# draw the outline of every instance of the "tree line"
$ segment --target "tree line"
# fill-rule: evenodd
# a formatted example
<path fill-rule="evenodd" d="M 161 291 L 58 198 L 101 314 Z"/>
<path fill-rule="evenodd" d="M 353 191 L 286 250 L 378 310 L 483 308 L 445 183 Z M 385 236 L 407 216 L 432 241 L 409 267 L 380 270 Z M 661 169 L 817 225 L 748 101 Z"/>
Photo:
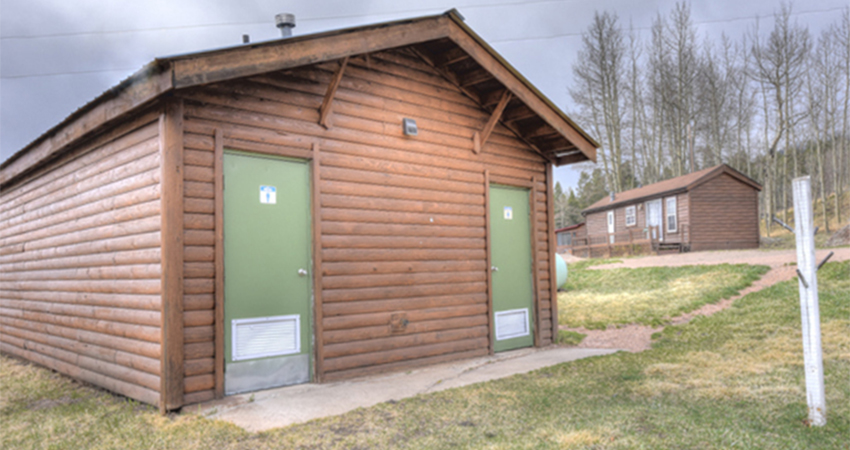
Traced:
<path fill-rule="evenodd" d="M 850 214 L 842 209 L 841 200 L 850 182 L 850 140 L 848 119 L 850 96 L 850 8 L 846 8 L 817 37 L 796 20 L 791 4 L 783 4 L 775 14 L 772 28 L 763 30 L 757 18 L 737 41 L 723 34 L 718 38 L 699 37 L 687 3 L 678 3 L 667 15 L 658 14 L 645 38 L 631 26 L 623 26 L 615 12 L 597 11 L 591 24 L 582 36 L 582 48 L 574 68 L 574 82 L 569 91 L 578 109 L 572 116 L 601 143 L 596 167 L 583 172 L 577 189 L 556 196 L 556 220 L 561 227 L 582 220 L 578 212 L 610 192 L 621 192 L 726 162 L 763 185 L 759 211 L 769 232 L 772 218 L 777 212 L 789 223 L 788 210 L 791 205 L 790 180 L 808 174 L 813 180 L 813 195 L 820 199 L 821 214 L 841 224 Z"/>

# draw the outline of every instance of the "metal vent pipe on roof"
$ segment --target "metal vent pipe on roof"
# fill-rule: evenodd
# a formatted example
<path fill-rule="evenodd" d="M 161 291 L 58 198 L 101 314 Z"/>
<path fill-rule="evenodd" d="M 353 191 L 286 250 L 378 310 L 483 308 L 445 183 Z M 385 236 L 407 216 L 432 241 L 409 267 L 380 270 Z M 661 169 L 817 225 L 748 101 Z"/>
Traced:
<path fill-rule="evenodd" d="M 295 14 L 283 13 L 275 15 L 275 21 L 276 27 L 280 29 L 282 37 L 287 38 L 292 36 L 292 28 L 296 27 L 295 20 Z"/>

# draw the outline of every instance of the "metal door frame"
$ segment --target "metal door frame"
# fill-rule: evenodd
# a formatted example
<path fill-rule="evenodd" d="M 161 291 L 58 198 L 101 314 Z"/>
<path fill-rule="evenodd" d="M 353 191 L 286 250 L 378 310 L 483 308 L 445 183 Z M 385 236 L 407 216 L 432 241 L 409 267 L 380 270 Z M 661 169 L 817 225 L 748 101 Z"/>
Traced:
<path fill-rule="evenodd" d="M 216 398 L 224 398 L 224 368 L 225 364 L 224 351 L 224 282 L 223 205 L 224 195 L 223 159 L 225 147 L 230 151 L 261 156 L 274 156 L 301 160 L 310 164 L 310 172 L 311 186 L 307 186 L 310 194 L 310 229 L 312 244 L 311 264 L 313 273 L 313 283 L 311 291 L 311 297 L 313 321 L 312 328 L 313 347 L 311 356 L 312 360 L 312 383 L 321 383 L 324 377 L 323 362 L 322 292 L 321 279 L 322 262 L 321 257 L 320 150 L 318 143 L 312 143 L 309 149 L 303 148 L 304 143 L 294 142 L 292 147 L 247 142 L 226 136 L 221 128 L 215 128 L 214 133 L 214 162 L 215 244 L 215 288 L 214 301 L 215 305 L 214 348 L 215 367 L 214 372 Z"/>
<path fill-rule="evenodd" d="M 223 156 L 227 154 L 251 158 L 256 158 L 307 165 L 307 177 L 312 179 L 312 167 L 310 159 L 296 157 L 268 152 L 246 151 L 237 149 L 227 145 L 223 150 Z M 308 266 L 315 272 L 313 237 L 313 199 L 312 186 L 308 185 L 307 190 L 308 196 L 307 231 L 310 235 L 309 256 Z M 306 383 L 314 382 L 316 378 L 316 348 L 311 348 L 308 354 L 311 360 L 309 364 L 309 379 Z M 315 283 L 309 286 L 308 303 L 307 308 L 311 315 L 315 317 Z M 311 332 L 309 338 L 313 347 L 316 340 L 315 318 L 312 317 Z M 224 283 L 222 283 L 222 316 L 226 308 L 226 299 L 224 295 Z M 222 230 L 222 271 L 225 270 L 223 246 L 224 242 L 224 235 Z M 221 351 L 224 356 L 224 369 L 227 365 L 223 338 Z M 222 331 L 223 335 L 227 323 L 223 323 Z M 234 337 L 235 331 L 231 331 L 231 341 Z M 222 201 L 222 215 L 224 212 L 224 205 Z M 222 196 L 224 188 L 224 183 L 222 183 Z M 223 220 L 221 226 L 225 226 Z"/>
<path fill-rule="evenodd" d="M 540 291 L 539 287 L 540 277 L 537 257 L 538 249 L 536 236 L 538 232 L 536 216 L 537 210 L 534 196 L 537 180 L 535 176 L 530 182 L 509 181 L 500 179 L 494 182 L 490 177 L 489 170 L 485 170 L 485 225 L 486 247 L 486 262 L 488 305 L 487 311 L 489 330 L 489 354 L 495 354 L 495 329 L 492 278 L 492 242 L 490 216 L 490 190 L 492 185 L 502 186 L 528 190 L 529 212 L 531 217 L 529 231 L 531 243 L 530 249 L 532 253 L 531 258 L 533 275 L 532 280 L 533 291 L 532 295 L 533 333 L 533 347 L 541 347 L 540 332 L 542 328 L 540 305 Z M 550 301 L 557 301 L 555 298 Z"/>

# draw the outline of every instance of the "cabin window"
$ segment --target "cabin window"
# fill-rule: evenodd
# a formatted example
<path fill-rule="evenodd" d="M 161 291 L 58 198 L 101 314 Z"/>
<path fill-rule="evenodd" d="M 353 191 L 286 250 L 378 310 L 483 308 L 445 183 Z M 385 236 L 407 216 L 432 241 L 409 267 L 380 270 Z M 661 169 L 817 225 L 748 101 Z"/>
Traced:
<path fill-rule="evenodd" d="M 676 197 L 670 197 L 665 199 L 666 207 L 666 228 L 667 232 L 677 232 L 677 206 Z"/>
<path fill-rule="evenodd" d="M 625 224 L 627 227 L 636 226 L 636 206 L 630 206 L 625 208 Z"/>

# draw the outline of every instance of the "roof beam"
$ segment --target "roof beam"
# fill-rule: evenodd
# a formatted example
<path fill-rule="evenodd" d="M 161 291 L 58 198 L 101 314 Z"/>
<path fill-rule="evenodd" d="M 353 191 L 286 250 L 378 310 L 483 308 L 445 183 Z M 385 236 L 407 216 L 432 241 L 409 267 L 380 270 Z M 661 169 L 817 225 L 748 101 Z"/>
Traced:
<path fill-rule="evenodd" d="M 496 52 L 483 41 L 479 36 L 460 20 L 452 20 L 452 25 L 449 29 L 450 38 L 467 53 L 496 79 L 510 90 L 515 96 L 582 151 L 591 160 L 596 160 L 596 146 L 591 140 L 583 135 L 576 126 L 565 116 L 558 112 L 557 108 L 537 90 L 503 59 L 495 56 Z"/>
<path fill-rule="evenodd" d="M 410 50 L 421 58 L 427 64 L 431 66 L 453 84 L 459 88 L 463 93 L 483 107 L 484 103 L 478 94 L 468 89 L 461 86 L 456 76 L 449 70 L 444 67 L 437 66 L 434 62 L 435 56 L 428 55 L 423 50 L 411 45 Z M 515 134 L 522 141 L 542 157 L 554 164 L 556 159 L 545 154 L 536 146 L 527 139 L 511 124 L 503 123 L 505 127 Z M 474 132 L 473 137 L 473 151 L 477 154 L 481 152 L 482 145 L 479 132 Z M 492 93 L 488 96 L 495 97 L 497 93 Z M 495 99 L 493 103 L 498 102 Z M 500 95 L 504 95 L 503 91 Z"/>
<path fill-rule="evenodd" d="M 529 108 L 527 107 L 523 107 L 519 108 L 516 108 L 506 114 L 505 113 L 504 122 L 511 123 L 530 118 L 534 117 L 538 117 L 538 114 Z"/>
<path fill-rule="evenodd" d="M 492 113 L 490 118 L 483 129 L 480 134 L 476 133 L 473 136 L 475 153 L 480 153 L 481 149 L 486 143 L 512 97 L 511 91 L 505 89 L 498 104 Z"/>
<path fill-rule="evenodd" d="M 531 148 L 538 154 L 546 160 L 553 164 L 555 163 L 555 159 L 545 153 L 529 140 L 525 138 L 522 134 L 513 124 L 503 122 L 503 126 L 504 126 L 511 131 L 523 142 Z"/>
<path fill-rule="evenodd" d="M 587 156 L 580 152 L 560 157 L 556 159 L 558 166 L 567 164 L 571 164 L 580 162 L 588 160 Z"/>
<path fill-rule="evenodd" d="M 501 90 L 494 90 L 486 93 L 481 93 L 481 105 L 487 107 L 493 106 L 493 105 L 497 104 L 500 99 L 501 95 Z"/>
<path fill-rule="evenodd" d="M 477 103 L 481 105 L 481 100 L 478 94 L 462 86 L 457 76 L 447 68 L 438 66 L 434 61 L 434 57 L 429 55 L 424 51 L 414 46 L 407 47 L 424 61 L 424 62 L 432 67 L 440 74 L 453 84 L 465 95 Z"/>
<path fill-rule="evenodd" d="M 551 136 L 557 134 L 556 130 L 547 124 L 544 124 L 533 128 L 529 127 L 528 131 L 524 132 L 523 134 L 525 137 L 530 139 Z"/>
<path fill-rule="evenodd" d="M 462 77 L 459 84 L 463 87 L 467 87 L 482 83 L 493 79 L 491 74 L 485 70 L 475 70 L 467 75 Z"/>
<path fill-rule="evenodd" d="M 464 51 L 457 47 L 456 47 L 442 53 L 442 54 L 434 58 L 434 65 L 438 67 L 444 67 L 464 60 L 469 59 L 469 55 Z"/>
<path fill-rule="evenodd" d="M 332 109 L 333 99 L 338 88 L 349 60 L 349 56 L 345 56 L 342 60 L 331 80 L 319 110 L 319 121 L 318 123 L 327 129 L 329 125 L 328 121 L 330 113 Z"/>

